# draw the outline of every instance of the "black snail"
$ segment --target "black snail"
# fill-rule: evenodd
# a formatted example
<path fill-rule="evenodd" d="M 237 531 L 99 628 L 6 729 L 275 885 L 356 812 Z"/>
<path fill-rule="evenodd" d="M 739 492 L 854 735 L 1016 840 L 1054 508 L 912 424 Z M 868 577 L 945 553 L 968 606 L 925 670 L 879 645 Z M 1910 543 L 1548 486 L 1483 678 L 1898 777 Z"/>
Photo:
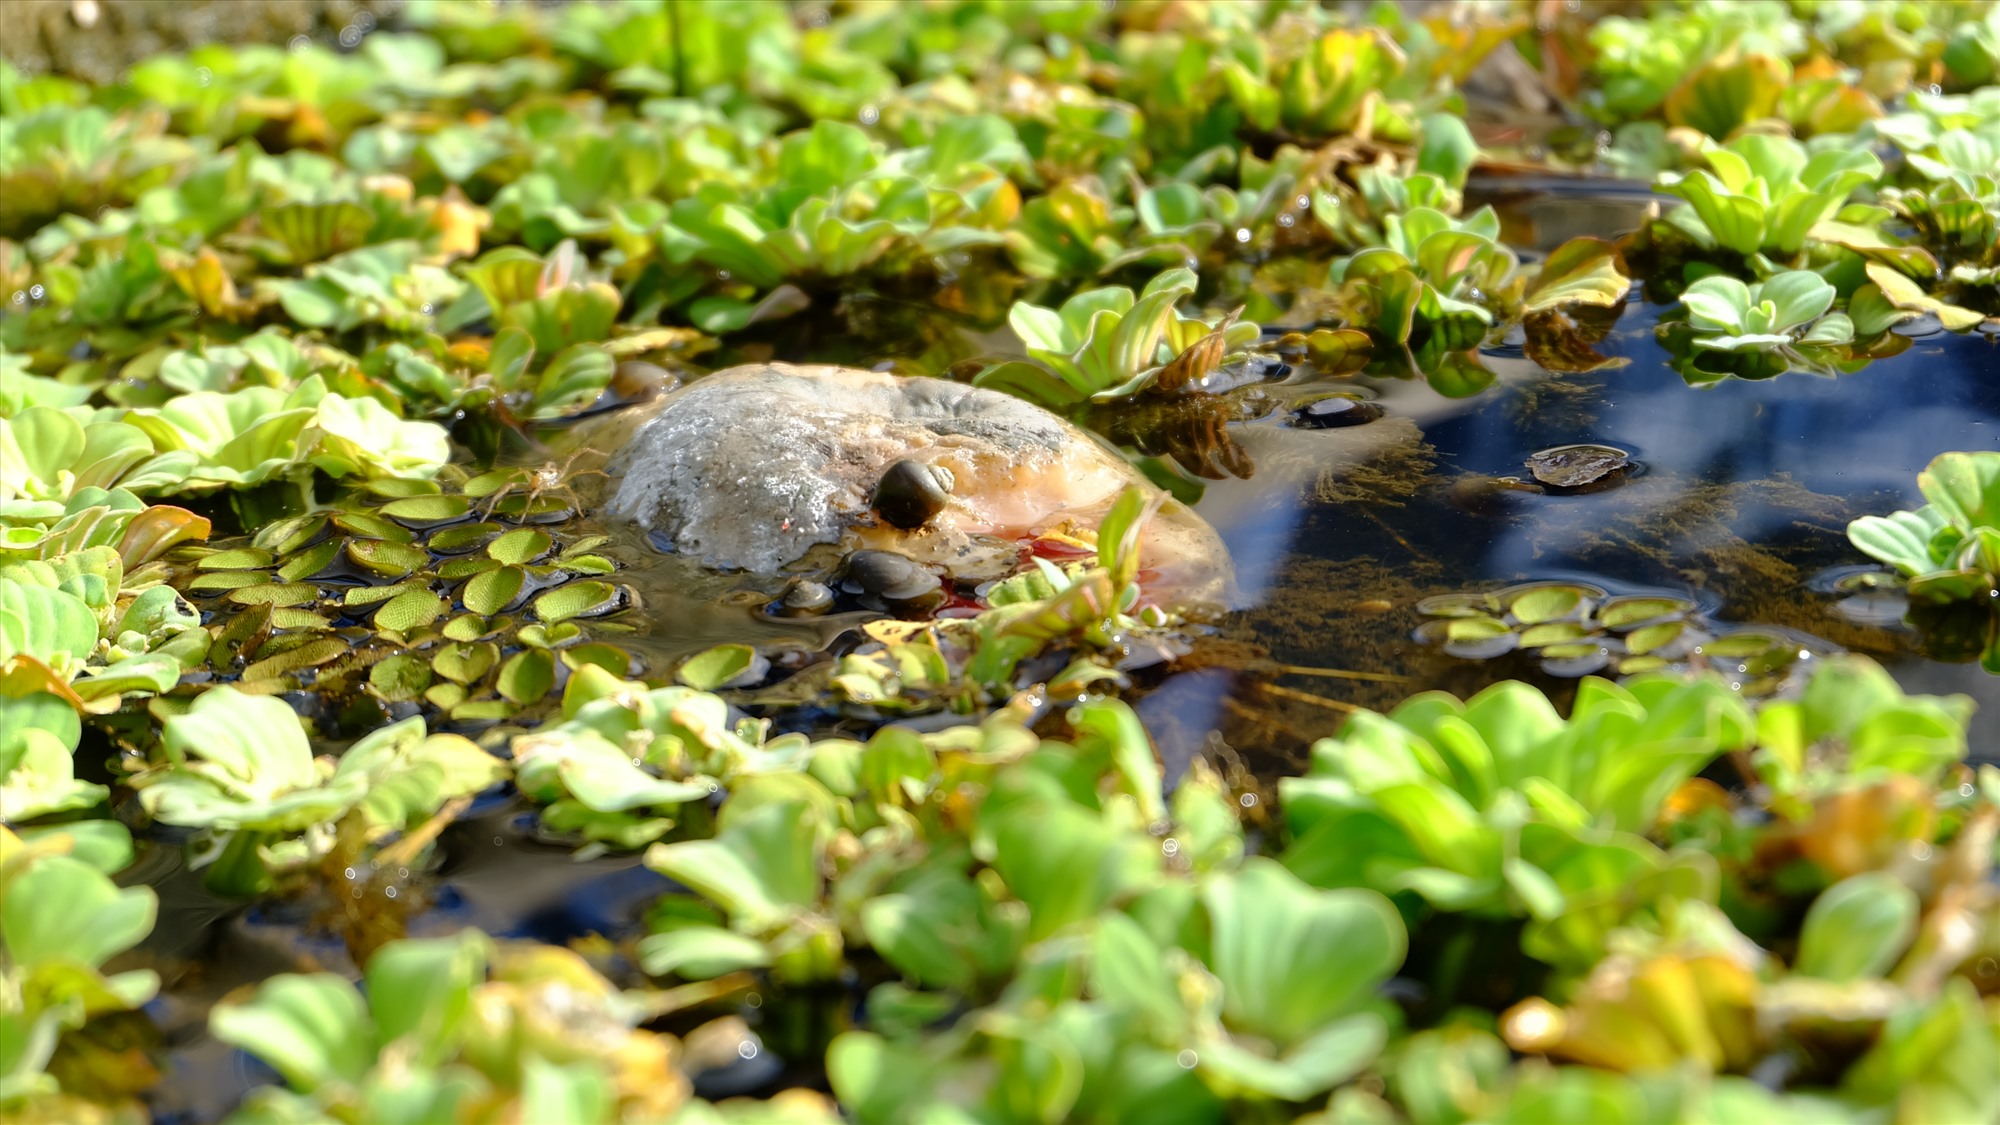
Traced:
<path fill-rule="evenodd" d="M 898 528 L 912 530 L 922 527 L 944 509 L 956 481 L 950 470 L 942 466 L 906 459 L 895 463 L 886 470 L 877 485 L 871 501 L 875 509 L 886 522 Z"/>

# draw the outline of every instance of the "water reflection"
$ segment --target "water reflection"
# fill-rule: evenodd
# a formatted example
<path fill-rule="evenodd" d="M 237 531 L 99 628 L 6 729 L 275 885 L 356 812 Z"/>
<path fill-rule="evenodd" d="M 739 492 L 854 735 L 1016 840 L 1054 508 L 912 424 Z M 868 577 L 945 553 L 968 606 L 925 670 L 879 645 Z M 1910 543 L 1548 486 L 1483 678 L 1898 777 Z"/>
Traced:
<path fill-rule="evenodd" d="M 1214 487 L 1198 508 L 1222 529 L 1245 579 L 1258 578 L 1258 600 L 1237 622 L 1244 635 L 1270 643 L 1278 658 L 1299 663 L 1408 672 L 1427 685 L 1466 690 L 1522 668 L 1498 667 L 1479 675 L 1411 649 L 1403 613 L 1372 620 L 1350 612 L 1361 601 L 1399 598 L 1567 574 L 1593 581 L 1702 591 L 1717 600 L 1719 620 L 1794 628 L 1882 658 L 1912 691 L 1964 691 L 1986 702 L 1971 737 L 1992 756 L 2000 737 L 2000 685 L 1973 665 L 1927 659 L 1958 652 L 1899 622 L 1841 614 L 1835 597 L 1805 585 L 1822 568 L 1857 561 L 1844 530 L 1852 517 L 1918 505 L 1915 476 L 1939 451 L 2000 447 L 2000 389 L 1993 346 L 1979 337 L 1932 336 L 1905 353 L 1839 379 L 1801 375 L 1689 388 L 1650 331 L 1659 307 L 1634 305 L 1597 347 L 1624 366 L 1561 376 L 1517 373 L 1474 401 L 1452 403 L 1417 383 L 1379 385 L 1385 404 L 1417 425 L 1439 468 L 1414 494 L 1371 500 L 1369 488 L 1349 489 L 1339 505 L 1265 505 L 1247 520 L 1243 500 Z M 1649 472 L 1615 490 L 1578 496 L 1471 487 L 1521 472 L 1523 458 L 1541 447 L 1594 441 L 1637 452 Z M 1396 692 L 1350 692 L 1343 698 L 1375 707 L 1394 703 Z M 1241 441 L 1265 461 L 1254 438 Z"/>

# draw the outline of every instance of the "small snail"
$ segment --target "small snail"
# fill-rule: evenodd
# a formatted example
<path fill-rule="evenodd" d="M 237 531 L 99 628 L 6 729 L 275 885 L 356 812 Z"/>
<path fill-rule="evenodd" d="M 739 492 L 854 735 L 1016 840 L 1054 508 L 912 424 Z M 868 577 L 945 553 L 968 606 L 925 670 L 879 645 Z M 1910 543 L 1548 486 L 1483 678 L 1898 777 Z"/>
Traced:
<path fill-rule="evenodd" d="M 850 592 L 900 608 L 927 608 L 943 599 L 942 583 L 936 575 L 900 554 L 878 550 L 859 550 L 850 555 L 847 561 L 845 586 Z"/>
<path fill-rule="evenodd" d="M 1376 404 L 1348 396 L 1336 394 L 1321 397 L 1305 402 L 1292 412 L 1291 423 L 1295 427 L 1311 429 L 1325 429 L 1365 424 L 1381 417 L 1384 411 Z"/>
<path fill-rule="evenodd" d="M 955 483 L 954 474 L 943 466 L 905 459 L 890 466 L 879 481 L 871 501 L 875 509 L 885 521 L 896 527 L 907 530 L 919 529 L 945 508 Z"/>
<path fill-rule="evenodd" d="M 826 585 L 809 580 L 799 580 L 786 589 L 775 606 L 776 615 L 787 617 L 806 617 L 824 615 L 833 606 L 834 594 Z"/>

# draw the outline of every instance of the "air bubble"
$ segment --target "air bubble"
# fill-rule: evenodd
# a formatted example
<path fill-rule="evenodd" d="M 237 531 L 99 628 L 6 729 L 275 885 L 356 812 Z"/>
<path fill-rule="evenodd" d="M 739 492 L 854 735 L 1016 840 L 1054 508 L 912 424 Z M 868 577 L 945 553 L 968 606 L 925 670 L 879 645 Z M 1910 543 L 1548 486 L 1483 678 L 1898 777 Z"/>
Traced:
<path fill-rule="evenodd" d="M 1292 214 L 1288 212 L 1279 214 L 1276 220 L 1279 226 L 1289 228 L 1293 226 L 1296 220 Z"/>
<path fill-rule="evenodd" d="M 1162 842 L 1161 849 L 1164 855 L 1171 857 L 1178 855 L 1180 851 L 1180 846 L 1177 840 L 1169 838 Z"/>
<path fill-rule="evenodd" d="M 361 31 L 351 25 L 341 29 L 337 37 L 341 46 L 351 49 L 357 46 L 363 37 Z"/>
<path fill-rule="evenodd" d="M 1244 793 L 1239 798 L 1239 805 L 1244 808 L 1249 808 L 1253 807 L 1258 803 L 1258 799 L 1256 795 L 1252 793 Z"/>
<path fill-rule="evenodd" d="M 731 274 L 729 270 L 720 268 L 717 272 L 718 279 L 726 282 L 731 279 Z"/>
<path fill-rule="evenodd" d="M 347 867 L 343 872 L 345 879 L 352 881 L 357 878 L 357 873 L 356 869 L 352 867 Z"/>
<path fill-rule="evenodd" d="M 759 1053 L 759 1047 L 755 1043 L 745 1039 L 737 1044 L 737 1052 L 740 1058 L 747 1060 L 756 1058 Z"/>
<path fill-rule="evenodd" d="M 1295 206 L 1300 210 L 1305 210 L 1309 208 L 1311 204 L 1310 197 L 1304 194 L 1299 194 L 1295 200 Z"/>
<path fill-rule="evenodd" d="M 211 83 L 213 79 L 213 73 L 210 68 L 204 66 L 196 68 L 195 77 L 198 86 L 204 88 L 208 87 Z"/>
<path fill-rule="evenodd" d="M 1235 240 L 1239 243 L 1248 243 L 1252 237 L 1252 232 L 1246 228 L 1238 228 L 1235 233 Z"/>
<path fill-rule="evenodd" d="M 873 105 L 865 105 L 860 109 L 859 119 L 864 126 L 874 126 L 880 119 L 880 109 Z"/>
<path fill-rule="evenodd" d="M 39 284 L 33 284 L 28 290 L 28 296 L 30 300 L 37 301 L 41 301 L 44 297 L 46 292 L 43 286 Z"/>
<path fill-rule="evenodd" d="M 302 52 L 311 47 L 311 39 L 306 35 L 300 34 L 292 37 L 287 44 L 288 48 L 295 53 Z"/>
<path fill-rule="evenodd" d="M 1913 859 L 1920 862 L 1924 862 L 1932 859 L 1933 849 L 1929 844 L 1920 840 L 1911 842 L 1910 853 Z"/>
<path fill-rule="evenodd" d="M 392 886 L 384 889 L 384 896 L 393 900 L 397 895 L 397 889 Z"/>
<path fill-rule="evenodd" d="M 1192 1069 L 1199 1063 L 1199 1058 L 1196 1052 L 1190 1049 L 1183 1049 L 1176 1057 L 1176 1062 L 1184 1069 Z"/>
<path fill-rule="evenodd" d="M 434 311 L 434 305 L 430 302 L 426 302 L 421 305 L 420 311 L 422 315 L 427 316 L 433 315 Z"/>

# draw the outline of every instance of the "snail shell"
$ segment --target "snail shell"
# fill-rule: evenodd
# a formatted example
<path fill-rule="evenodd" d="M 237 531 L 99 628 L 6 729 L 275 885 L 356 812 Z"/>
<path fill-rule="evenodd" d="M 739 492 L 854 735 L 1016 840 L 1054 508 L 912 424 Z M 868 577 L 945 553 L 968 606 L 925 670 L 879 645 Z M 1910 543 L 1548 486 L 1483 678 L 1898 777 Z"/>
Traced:
<path fill-rule="evenodd" d="M 912 530 L 922 527 L 945 508 L 956 480 L 949 469 L 939 465 L 906 459 L 890 465 L 877 484 L 872 501 L 874 508 L 886 522 L 898 528 Z"/>
<path fill-rule="evenodd" d="M 853 592 L 897 607 L 920 608 L 942 601 L 942 584 L 937 576 L 906 557 L 894 552 L 875 550 L 859 550 L 849 556 L 846 569 L 846 586 Z"/>
<path fill-rule="evenodd" d="M 787 617 L 805 617 L 825 614 L 832 607 L 834 600 L 833 591 L 823 584 L 808 580 L 802 580 L 793 584 L 784 591 L 775 608 L 777 615 Z"/>

